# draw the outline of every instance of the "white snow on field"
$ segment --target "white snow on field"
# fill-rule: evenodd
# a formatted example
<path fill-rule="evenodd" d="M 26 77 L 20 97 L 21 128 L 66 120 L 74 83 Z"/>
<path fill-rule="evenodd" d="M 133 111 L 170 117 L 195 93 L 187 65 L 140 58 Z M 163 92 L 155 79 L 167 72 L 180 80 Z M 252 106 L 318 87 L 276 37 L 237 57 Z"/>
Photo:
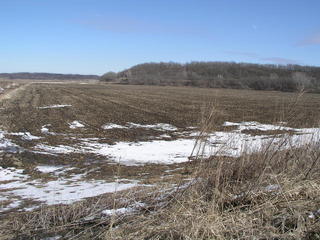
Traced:
<path fill-rule="evenodd" d="M 6 151 L 9 152 L 15 152 L 19 147 L 10 140 L 6 138 L 5 139 L 5 134 L 8 134 L 5 132 L 0 130 L 0 152 Z"/>
<path fill-rule="evenodd" d="M 288 127 L 286 127 L 280 126 L 284 123 L 282 123 L 279 126 L 270 124 L 262 124 L 257 122 L 253 122 L 253 121 L 251 122 L 242 122 L 240 123 L 226 122 L 222 125 L 225 126 L 237 126 L 239 131 L 246 130 L 253 130 L 268 131 L 279 130 L 294 131 L 298 131 L 302 129 L 296 129 Z"/>
<path fill-rule="evenodd" d="M 51 128 L 51 124 L 45 124 L 47 125 L 43 125 L 41 128 L 41 132 L 44 134 L 49 135 L 56 135 L 56 133 L 50 131 L 49 128 L 50 126 Z"/>
<path fill-rule="evenodd" d="M 74 121 L 70 123 L 69 122 L 69 127 L 72 129 L 81 128 L 85 127 L 85 125 L 81 123 L 80 122 L 75 120 L 76 121 Z"/>
<path fill-rule="evenodd" d="M 87 147 L 87 151 L 95 154 L 107 156 L 123 164 L 130 165 L 150 163 L 154 163 L 169 164 L 183 162 L 188 160 L 194 144 L 194 140 L 190 139 L 180 139 L 173 141 L 148 141 L 136 143 L 126 142 L 120 142 L 114 145 L 112 145 L 88 142 L 85 146 Z"/>
<path fill-rule="evenodd" d="M 51 146 L 43 144 L 39 144 L 35 146 L 36 151 L 37 150 L 42 150 L 49 153 L 58 154 L 67 154 L 75 152 L 79 152 L 78 150 L 73 147 L 62 145 L 55 146 Z"/>
<path fill-rule="evenodd" d="M 43 127 L 42 125 L 41 132 L 45 134 L 49 133 L 49 128 L 48 130 L 47 125 L 44 125 Z"/>
<path fill-rule="evenodd" d="M 29 132 L 19 132 L 17 133 L 9 133 L 6 135 L 18 136 L 22 136 L 20 137 L 24 140 L 32 141 L 33 140 L 37 140 L 41 139 L 41 137 L 35 136 L 34 136 Z"/>
<path fill-rule="evenodd" d="M 128 127 L 112 123 L 109 123 L 102 126 L 102 128 L 106 130 L 113 129 L 127 129 Z"/>
<path fill-rule="evenodd" d="M 0 87 L 0 93 L 4 92 L 4 89 Z"/>
<path fill-rule="evenodd" d="M 167 134 L 163 134 L 158 137 L 156 138 L 160 139 L 165 138 L 167 139 L 172 137 L 171 136 Z"/>
<path fill-rule="evenodd" d="M 129 208 L 119 208 L 117 209 L 107 209 L 102 211 L 101 213 L 104 215 L 117 215 L 131 212 L 135 209 Z"/>
<path fill-rule="evenodd" d="M 0 207 L 0 212 L 4 212 L 12 209 L 17 208 L 21 205 L 22 202 L 18 200 L 16 200 L 12 202 L 9 204 L 5 206 L 7 207 Z"/>
<path fill-rule="evenodd" d="M 37 145 L 35 149 L 57 154 L 82 153 L 91 153 L 108 157 L 108 158 L 126 165 L 131 165 L 151 163 L 168 164 L 184 162 L 189 160 L 189 157 L 197 156 L 199 154 L 205 156 L 222 155 L 226 156 L 237 157 L 245 153 L 252 153 L 260 150 L 269 145 L 276 150 L 280 145 L 282 149 L 296 147 L 310 143 L 315 143 L 320 141 L 320 128 L 300 128 L 302 129 L 288 128 L 267 124 L 260 124 L 256 122 L 252 122 L 234 123 L 226 122 L 224 126 L 237 126 L 236 130 L 228 132 L 218 132 L 208 133 L 205 137 L 206 141 L 199 145 L 193 150 L 195 144 L 200 132 L 185 132 L 180 139 L 170 141 L 160 140 L 136 142 L 119 142 L 113 145 L 102 143 L 98 143 L 98 140 L 92 139 L 90 141 L 85 139 L 79 139 L 83 143 L 72 146 L 57 145 L 59 146 L 50 146 L 42 144 Z M 246 129 L 258 129 L 263 131 L 279 129 L 286 130 L 290 130 L 296 133 L 295 135 L 284 134 L 272 135 L 263 135 L 253 136 L 249 134 L 245 134 L 240 131 Z"/>
<path fill-rule="evenodd" d="M 6 169 L 0 168 L 0 200 L 10 200 L 10 205 L 4 206 L 0 206 L 0 212 L 6 211 L 17 207 L 25 200 L 34 200 L 48 205 L 61 204 L 69 204 L 85 198 L 97 196 L 106 193 L 110 193 L 127 189 L 138 185 L 138 181 L 130 181 L 125 179 L 121 179 L 114 182 L 108 182 L 100 180 L 86 180 L 82 178 L 86 175 L 84 174 L 74 174 L 65 179 L 61 177 L 56 180 L 54 180 L 47 182 L 43 182 L 40 180 L 31 180 L 29 176 L 21 173 L 24 170 L 19 170 L 12 168 Z M 49 172 L 55 171 L 59 168 L 54 169 L 48 166 L 39 166 L 42 171 Z"/>
<path fill-rule="evenodd" d="M 50 181 L 46 183 L 43 183 L 39 181 L 32 181 L 25 184 L 21 183 L 17 184 L 17 182 L 5 184 L 0 185 L 0 189 L 7 189 L 16 188 L 13 190 L 9 190 L 10 195 L 14 195 L 20 198 L 25 199 L 31 199 L 42 202 L 49 205 L 60 204 L 69 204 L 80 200 L 86 198 L 97 196 L 106 193 L 110 193 L 127 189 L 136 186 L 137 182 L 131 181 L 133 182 L 127 183 L 107 182 L 99 180 L 91 181 L 82 181 L 76 176 L 69 179 L 61 179 L 54 181 Z"/>
<path fill-rule="evenodd" d="M 0 167 L 0 182 L 7 181 L 14 181 L 26 179 L 26 177 L 27 176 L 23 175 L 23 170 L 19 169 L 11 168 L 6 168 Z"/>
<path fill-rule="evenodd" d="M 178 130 L 176 127 L 170 124 L 165 123 L 149 124 L 140 124 L 136 123 L 128 122 L 125 126 L 112 123 L 109 123 L 102 126 L 102 128 L 107 130 L 110 129 L 124 129 L 135 128 L 139 128 L 152 129 L 162 131 L 174 131 Z"/>
<path fill-rule="evenodd" d="M 178 128 L 170 124 L 165 123 L 149 124 L 141 124 L 129 122 L 127 125 L 132 128 L 140 128 L 153 129 L 163 131 L 176 131 L 177 129 Z"/>
<path fill-rule="evenodd" d="M 195 156 L 199 154 L 204 156 L 221 155 L 237 157 L 245 153 L 251 153 L 262 150 L 267 146 L 276 149 L 282 149 L 296 147 L 311 143 L 320 145 L 320 128 L 303 128 L 299 129 L 252 122 L 235 123 L 225 122 L 224 126 L 236 126 L 235 130 L 227 132 L 222 131 L 209 133 L 205 137 L 206 141 L 202 141 L 200 145 L 193 149 L 200 133 L 192 130 L 181 135 L 179 139 L 173 140 L 159 140 L 136 142 L 118 142 L 113 145 L 105 143 L 99 143 L 99 138 L 78 138 L 82 142 L 69 146 L 59 145 L 55 146 L 51 146 L 43 144 L 39 144 L 34 147 L 34 150 L 40 150 L 49 153 L 59 154 L 82 153 L 91 153 L 103 156 L 107 158 L 126 165 L 132 165 L 152 163 L 167 164 L 178 163 L 188 161 L 190 156 Z M 83 179 L 84 175 L 68 175 L 68 179 L 60 174 L 55 174 L 61 171 L 62 166 L 51 166 L 41 165 L 36 168 L 41 172 L 51 174 L 58 179 L 47 182 L 43 182 L 39 180 L 33 180 L 21 170 L 10 168 L 5 169 L 0 167 L 0 199 L 14 201 L 11 207 L 14 207 L 22 201 L 29 199 L 36 200 L 47 204 L 70 203 L 77 201 L 83 198 L 95 196 L 105 193 L 129 188 L 136 185 L 137 181 L 130 181 L 125 183 L 107 182 L 99 180 L 93 181 Z M 289 130 L 295 134 L 260 135 L 255 136 L 241 132 L 243 129 L 258 129 L 262 131 L 283 129 L 281 130 Z M 6 147 L 18 147 L 4 137 L 6 133 L 0 131 L 0 150 Z M 9 206 L 3 206 L 2 212 L 7 210 Z M 127 210 L 123 209 L 115 212 L 116 214 Z M 108 208 L 105 213 L 110 214 Z"/>
<path fill-rule="evenodd" d="M 127 207 L 120 208 L 114 209 L 106 209 L 101 212 L 104 215 L 119 215 L 127 213 L 131 213 L 135 211 L 140 208 L 142 208 L 146 206 L 146 204 L 141 202 L 136 202 L 136 203 L 131 205 Z"/>
<path fill-rule="evenodd" d="M 41 166 L 37 166 L 36 169 L 41 172 L 44 173 L 50 173 L 54 172 L 63 168 L 63 166 L 57 166 L 43 165 L 39 165 Z"/>
<path fill-rule="evenodd" d="M 0 197 L 0 202 L 3 201 L 7 201 L 9 199 L 7 197 L 1 196 Z"/>
<path fill-rule="evenodd" d="M 69 105 L 66 104 L 62 105 L 53 105 L 47 106 L 37 107 L 40 109 L 50 109 L 59 108 L 70 107 L 73 105 Z"/>

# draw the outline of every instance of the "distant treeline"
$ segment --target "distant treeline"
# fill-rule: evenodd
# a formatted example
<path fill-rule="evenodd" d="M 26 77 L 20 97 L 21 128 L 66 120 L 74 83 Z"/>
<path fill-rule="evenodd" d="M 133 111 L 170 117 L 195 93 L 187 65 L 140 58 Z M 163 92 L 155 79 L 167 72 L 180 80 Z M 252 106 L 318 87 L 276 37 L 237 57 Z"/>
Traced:
<path fill-rule="evenodd" d="M 314 92 L 320 92 L 320 67 L 316 67 L 295 65 L 269 65 L 243 63 L 223 62 L 192 62 L 187 64 L 169 63 L 150 63 L 140 64 L 118 73 L 109 72 L 100 77 L 102 81 L 115 81 L 124 84 L 162 85 L 187 86 L 192 86 L 212 88 L 226 88 L 245 89 L 266 90 L 289 91 L 295 91 L 303 89 Z"/>
<path fill-rule="evenodd" d="M 99 79 L 99 75 L 90 75 L 70 74 L 63 74 L 43 73 L 35 73 L 23 72 L 21 73 L 0 73 L 0 78 L 11 79 L 22 79 L 41 80 L 82 80 L 95 79 Z"/>

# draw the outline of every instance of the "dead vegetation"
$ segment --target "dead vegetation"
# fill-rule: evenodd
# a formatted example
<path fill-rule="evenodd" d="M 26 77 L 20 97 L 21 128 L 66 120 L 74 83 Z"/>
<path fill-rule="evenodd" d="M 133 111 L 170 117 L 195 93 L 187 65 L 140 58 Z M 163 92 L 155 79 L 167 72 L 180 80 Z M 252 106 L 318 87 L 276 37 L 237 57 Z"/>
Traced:
<path fill-rule="evenodd" d="M 272 141 L 254 154 L 244 154 L 238 158 L 214 156 L 204 160 L 200 151 L 197 158 L 187 164 L 183 172 L 190 177 L 189 182 L 182 182 L 176 187 L 169 186 L 153 187 L 143 187 L 89 199 L 72 205 L 46 207 L 30 212 L 16 213 L 1 219 L 0 228 L 0 239 L 41 239 L 47 237 L 60 237 L 59 239 L 170 239 L 174 240 L 207 239 L 320 239 L 320 159 L 319 142 L 296 148 L 281 150 L 281 145 L 288 143 L 285 137 L 282 142 L 278 142 L 275 146 Z M 205 149 L 206 133 L 216 129 L 216 122 L 226 115 L 227 106 L 223 110 L 210 107 L 211 111 L 207 109 L 200 109 L 198 113 L 201 117 L 201 133 L 196 144 L 202 146 L 196 149 Z M 279 114 L 283 117 L 276 120 L 288 120 L 290 125 L 302 125 L 303 120 L 298 119 L 305 103 L 295 101 L 288 109 Z M 115 213 L 120 208 L 131 208 L 135 211 L 110 215 L 103 215 L 102 211 L 106 209 L 114 209 Z"/>
<path fill-rule="evenodd" d="M 8 236 L 24 239 L 36 239 L 40 236 L 65 236 L 61 239 L 202 239 L 319 239 L 320 235 L 320 194 L 320 152 L 318 147 L 314 145 L 309 145 L 299 149 L 291 149 L 283 151 L 275 151 L 267 148 L 256 154 L 243 156 L 238 159 L 222 157 L 213 157 L 209 159 L 191 162 L 191 166 L 196 168 L 194 180 L 171 191 L 166 191 L 153 188 L 142 188 L 127 192 L 118 193 L 108 198 L 96 198 L 68 206 L 58 206 L 47 208 L 42 208 L 32 213 L 21 213 L 12 218 L 6 220 L 2 231 Z M 134 212 L 111 216 L 101 216 L 102 209 L 116 209 L 129 206 L 138 202 L 143 202 L 143 206 L 136 208 Z"/>
<path fill-rule="evenodd" d="M 173 194 L 169 204 L 162 208 L 147 214 L 140 214 L 129 221 L 117 221 L 117 228 L 107 228 L 104 235 L 105 239 L 193 239 L 320 239 L 320 197 L 319 193 L 320 187 L 320 158 L 319 143 L 307 145 L 298 149 L 280 150 L 281 145 L 285 144 L 287 140 L 283 138 L 283 142 L 274 147 L 272 141 L 258 153 L 249 155 L 244 155 L 237 159 L 213 156 L 209 159 L 199 159 L 192 163 L 196 170 L 196 176 L 189 186 L 178 190 Z M 203 140 L 199 140 L 197 144 L 202 144 Z"/>
<path fill-rule="evenodd" d="M 37 239 L 41 237 L 48 237 L 59 236 L 63 239 L 170 239 L 174 240 L 203 239 L 320 239 L 320 159 L 319 142 L 296 148 L 280 150 L 282 145 L 288 140 L 284 138 L 282 142 L 278 142 L 276 146 L 271 142 L 254 154 L 244 154 L 238 158 L 213 156 L 208 159 L 202 159 L 200 151 L 198 158 L 191 162 L 186 169 L 192 169 L 192 180 L 186 183 L 181 183 L 177 188 L 141 188 L 114 194 L 112 197 L 92 199 L 68 206 L 59 206 L 47 208 L 43 208 L 32 213 L 21 213 L 6 221 L 2 228 L 7 236 L 19 239 Z M 210 122 L 214 119 L 214 110 L 203 121 L 202 135 L 198 139 L 197 144 L 205 144 L 205 133 L 211 130 Z M 114 209 L 115 214 L 119 208 L 136 206 L 133 211 L 105 216 L 101 215 L 102 209 Z"/>

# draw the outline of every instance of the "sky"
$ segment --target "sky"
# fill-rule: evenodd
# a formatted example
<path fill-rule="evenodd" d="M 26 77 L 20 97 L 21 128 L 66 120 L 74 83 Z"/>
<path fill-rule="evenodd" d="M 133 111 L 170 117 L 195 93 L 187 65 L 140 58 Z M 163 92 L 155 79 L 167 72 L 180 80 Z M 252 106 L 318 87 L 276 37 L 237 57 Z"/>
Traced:
<path fill-rule="evenodd" d="M 0 0 L 0 72 L 42 72 L 61 73 L 102 74 L 109 71 L 121 71 L 139 63 L 150 62 L 159 62 L 226 61 L 281 64 L 295 64 L 320 66 L 320 0 L 167 0 Z"/>

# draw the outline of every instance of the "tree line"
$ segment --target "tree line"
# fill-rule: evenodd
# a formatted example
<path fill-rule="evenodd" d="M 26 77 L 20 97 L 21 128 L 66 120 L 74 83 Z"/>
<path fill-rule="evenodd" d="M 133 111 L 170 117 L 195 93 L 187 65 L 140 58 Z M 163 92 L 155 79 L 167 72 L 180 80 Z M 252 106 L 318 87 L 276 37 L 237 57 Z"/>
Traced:
<path fill-rule="evenodd" d="M 109 72 L 101 76 L 101 81 L 112 81 L 124 84 L 159 85 L 163 86 L 167 85 L 178 86 L 191 86 L 211 88 L 228 88 L 243 89 L 266 90 L 289 91 L 295 91 L 303 89 L 312 92 L 320 92 L 320 67 L 293 65 L 254 64 L 246 63 L 222 62 L 194 62 L 183 64 L 169 62 L 165 63 L 146 63 L 137 65 L 118 73 Z"/>
<path fill-rule="evenodd" d="M 44 73 L 34 73 L 26 72 L 22 72 L 20 73 L 0 73 L 0 78 L 11 79 L 22 79 L 41 80 L 88 80 L 95 79 L 97 80 L 101 77 L 97 75 L 90 75 L 70 74 L 64 74 Z"/>

